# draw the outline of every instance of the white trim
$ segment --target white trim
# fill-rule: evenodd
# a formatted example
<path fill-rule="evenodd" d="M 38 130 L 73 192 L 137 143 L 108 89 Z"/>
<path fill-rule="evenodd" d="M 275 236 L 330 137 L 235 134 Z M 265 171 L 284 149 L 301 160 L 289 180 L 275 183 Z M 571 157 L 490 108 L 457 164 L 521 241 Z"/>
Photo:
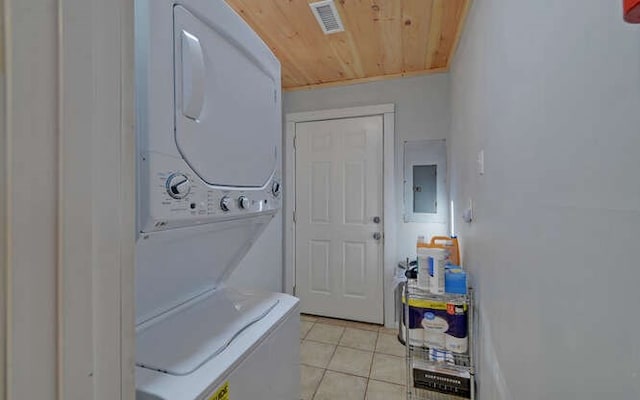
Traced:
<path fill-rule="evenodd" d="M 120 291 L 118 295 L 119 299 L 120 331 L 119 367 L 120 379 L 120 400 L 135 400 L 135 302 L 134 289 L 135 273 L 134 266 L 135 254 L 135 202 L 136 184 L 135 155 L 136 149 L 135 140 L 135 107 L 134 62 L 135 58 L 134 39 L 135 0 L 119 0 L 117 9 L 120 18 L 119 22 L 120 82 L 119 154 L 120 162 L 119 197 L 115 200 L 120 204 L 119 223 L 119 258 L 116 262 L 120 264 L 119 275 Z M 113 366 L 110 371 L 117 373 L 117 367 Z M 108 5 L 111 0 L 105 0 Z"/>
<path fill-rule="evenodd" d="M 93 380 L 93 400 L 124 399 L 133 400 L 135 395 L 134 370 L 134 271 L 135 195 L 134 64 L 133 44 L 134 40 L 134 0 L 93 0 L 93 85 L 95 93 L 93 108 L 91 153 L 92 175 L 92 256 L 93 269 L 92 274 L 94 375 Z M 114 25 L 119 28 L 114 35 Z"/>
<path fill-rule="evenodd" d="M 57 290 L 58 326 L 58 398 L 93 398 L 92 364 L 94 364 L 93 345 L 94 333 L 92 292 L 93 288 L 93 232 L 91 220 L 93 211 L 92 168 L 92 144 L 95 134 L 93 127 L 93 94 L 91 89 L 94 83 L 92 49 L 93 35 L 86 35 L 85 24 L 90 23 L 93 10 L 93 1 L 68 0 L 59 2 L 58 72 L 58 204 L 58 286 Z"/>
<path fill-rule="evenodd" d="M 395 133 L 395 113 L 384 113 L 384 182 L 383 186 L 384 190 L 384 246 L 383 251 L 384 269 L 384 277 L 383 281 L 384 293 L 384 316 L 385 326 L 390 328 L 395 327 L 395 314 L 394 281 L 397 259 L 396 251 L 397 247 L 396 243 L 397 239 L 397 212 L 396 208 L 397 204 L 395 182 L 395 144 L 397 140 Z"/>
<path fill-rule="evenodd" d="M 6 155 L 1 161 L 6 163 L 4 192 L 6 196 L 6 225 L 2 227 L 6 235 L 6 290 L 7 399 L 46 399 L 57 398 L 57 314 L 56 310 L 57 278 L 58 130 L 57 86 L 58 82 L 57 0 L 4 0 L 4 27 L 6 71 L 6 129 L 1 133 L 5 135 Z"/>
<path fill-rule="evenodd" d="M 294 260 L 295 262 L 295 225 L 293 222 L 293 213 L 295 209 L 295 151 L 294 147 L 295 123 L 287 120 L 285 128 L 286 132 L 285 141 L 285 145 L 284 164 L 283 171 L 285 183 L 285 194 L 283 199 L 284 249 L 283 262 L 284 260 L 284 292 L 289 294 L 294 295 L 295 275 Z"/>
<path fill-rule="evenodd" d="M 0 267 L 7 271 L 6 288 L 6 330 L 0 325 L 7 347 L 6 385 L 0 377 L 0 399 L 37 398 L 58 398 L 103 400 L 134 399 L 133 366 L 133 286 L 134 211 L 133 48 L 133 0 L 6 0 L 3 28 L 7 63 L 6 124 L 0 139 L 3 164 L 0 168 L 0 181 L 5 189 L 0 196 L 3 217 L 0 244 L 3 256 Z"/>
<path fill-rule="evenodd" d="M 395 104 L 392 103 L 388 104 L 355 107 L 334 109 L 330 109 L 315 111 L 291 113 L 286 114 L 286 122 L 303 122 L 323 120 L 366 116 L 387 114 L 386 113 L 395 113 Z"/>
<path fill-rule="evenodd" d="M 8 267 L 7 246 L 7 217 L 7 202 L 9 195 L 9 190 L 2 190 L 0 193 L 0 400 L 6 400 L 6 322 L 6 299 L 7 292 L 6 279 L 5 275 Z M 5 89 L 4 50 L 5 45 L 2 41 L 0 44 L 0 126 L 1 132 L 0 134 L 0 188 L 6 188 L 8 151 L 7 146 L 7 127 L 5 113 L 5 103 L 6 93 Z M 4 20 L 4 1 L 0 5 L 0 36 L 5 37 Z"/>
<path fill-rule="evenodd" d="M 384 196 L 383 233 L 384 237 L 383 254 L 383 286 L 384 322 L 387 327 L 395 326 L 394 317 L 393 276 L 395 268 L 396 240 L 396 209 L 395 170 L 396 166 L 395 149 L 397 139 L 395 133 L 395 104 L 389 104 L 377 105 L 293 113 L 286 114 L 285 155 L 284 178 L 286 184 L 284 202 L 284 230 L 285 234 L 284 247 L 284 288 L 286 293 L 293 294 L 293 289 L 295 282 L 295 225 L 293 221 L 293 215 L 295 208 L 295 156 L 294 141 L 296 123 L 324 120 L 381 115 L 383 116 L 383 192 Z"/>

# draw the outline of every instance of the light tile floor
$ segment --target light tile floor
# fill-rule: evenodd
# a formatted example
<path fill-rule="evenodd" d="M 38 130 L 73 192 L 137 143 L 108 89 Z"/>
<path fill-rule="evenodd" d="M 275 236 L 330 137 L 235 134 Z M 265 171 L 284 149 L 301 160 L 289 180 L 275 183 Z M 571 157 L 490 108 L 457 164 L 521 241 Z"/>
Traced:
<path fill-rule="evenodd" d="M 397 330 L 387 329 L 376 325 L 305 315 L 301 315 L 301 400 L 406 400 L 405 380 L 406 378 L 405 347 L 397 341 Z"/>

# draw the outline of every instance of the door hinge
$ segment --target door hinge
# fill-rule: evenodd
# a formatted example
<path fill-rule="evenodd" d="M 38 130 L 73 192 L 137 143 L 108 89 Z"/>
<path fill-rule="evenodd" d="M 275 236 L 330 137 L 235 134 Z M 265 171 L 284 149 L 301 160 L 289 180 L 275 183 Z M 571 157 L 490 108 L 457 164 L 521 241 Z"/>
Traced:
<path fill-rule="evenodd" d="M 293 147 L 295 151 L 297 148 L 297 136 L 294 136 L 293 139 Z"/>
<path fill-rule="evenodd" d="M 296 286 L 294 285 L 292 289 L 292 293 L 294 297 L 296 294 Z"/>
<path fill-rule="evenodd" d="M 293 212 L 293 221 L 294 223 L 297 222 L 296 213 L 295 209 Z"/>

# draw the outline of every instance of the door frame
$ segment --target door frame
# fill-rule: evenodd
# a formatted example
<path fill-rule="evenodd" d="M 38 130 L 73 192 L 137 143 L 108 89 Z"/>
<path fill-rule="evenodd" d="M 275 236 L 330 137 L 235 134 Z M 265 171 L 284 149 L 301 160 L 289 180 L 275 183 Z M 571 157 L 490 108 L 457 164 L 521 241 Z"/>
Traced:
<path fill-rule="evenodd" d="M 0 61 L 1 96 L 0 131 L 0 183 L 4 189 L 0 197 L 0 400 L 24 398 L 52 399 L 133 400 L 135 396 L 134 371 L 134 298 L 133 283 L 135 215 L 134 54 L 134 0 L 6 0 L 1 4 L 3 57 Z"/>
<path fill-rule="evenodd" d="M 284 215 L 284 286 L 285 292 L 293 295 L 295 286 L 295 241 L 296 237 L 294 215 L 296 207 L 295 201 L 296 195 L 295 180 L 296 176 L 295 153 L 295 147 L 296 123 L 374 116 L 379 115 L 383 117 L 383 252 L 382 260 L 383 290 L 383 317 L 386 327 L 394 327 L 394 316 L 393 279 L 395 269 L 396 229 L 396 195 L 394 187 L 395 167 L 395 151 L 397 139 L 395 133 L 395 103 L 365 106 L 292 113 L 286 114 L 285 119 L 286 126 L 284 168 L 285 192 L 283 209 Z"/>

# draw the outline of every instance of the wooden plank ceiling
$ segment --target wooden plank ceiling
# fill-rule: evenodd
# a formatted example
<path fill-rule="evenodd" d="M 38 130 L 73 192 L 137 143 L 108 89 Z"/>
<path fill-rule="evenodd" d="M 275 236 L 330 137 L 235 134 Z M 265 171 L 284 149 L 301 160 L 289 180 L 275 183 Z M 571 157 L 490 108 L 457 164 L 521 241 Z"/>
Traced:
<path fill-rule="evenodd" d="M 345 28 L 344 32 L 325 35 L 318 24 L 308 4 L 316 0 L 226 0 L 230 5 L 243 17 L 272 49 L 282 63 L 283 88 L 289 89 L 346 84 L 394 77 L 414 75 L 447 70 L 458 41 L 470 0 L 334 0 Z"/>

